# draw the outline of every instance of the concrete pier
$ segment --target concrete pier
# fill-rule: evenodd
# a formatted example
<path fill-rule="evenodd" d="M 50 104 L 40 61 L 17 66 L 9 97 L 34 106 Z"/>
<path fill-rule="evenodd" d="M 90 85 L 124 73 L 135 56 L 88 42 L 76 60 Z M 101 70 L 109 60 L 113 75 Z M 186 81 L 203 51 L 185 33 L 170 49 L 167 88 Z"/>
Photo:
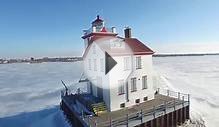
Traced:
<path fill-rule="evenodd" d="M 77 97 L 73 95 L 69 95 L 71 96 L 63 96 L 61 101 L 60 106 L 66 116 L 67 119 L 71 125 L 79 127 L 112 127 L 116 126 L 121 127 L 169 127 L 175 127 L 182 124 L 187 120 L 189 119 L 189 101 L 181 100 L 173 98 L 168 96 L 160 95 L 156 95 L 155 99 L 141 104 L 125 110 L 121 110 L 112 112 L 108 112 L 97 116 L 84 116 L 80 114 L 78 114 L 77 109 L 73 108 L 75 104 L 75 102 L 70 100 L 74 99 L 74 101 Z M 162 102 L 165 100 L 165 103 Z M 157 106 L 152 106 L 155 105 Z"/>
<path fill-rule="evenodd" d="M 189 110 L 186 111 L 185 109 L 189 109 L 189 106 L 185 106 L 187 107 L 184 107 L 173 112 L 171 112 L 169 113 L 152 120 L 149 121 L 145 123 L 140 124 L 140 125 L 134 127 L 177 127 L 177 125 L 182 125 L 185 121 L 189 119 Z M 186 115 L 187 117 L 187 118 L 185 117 Z"/>

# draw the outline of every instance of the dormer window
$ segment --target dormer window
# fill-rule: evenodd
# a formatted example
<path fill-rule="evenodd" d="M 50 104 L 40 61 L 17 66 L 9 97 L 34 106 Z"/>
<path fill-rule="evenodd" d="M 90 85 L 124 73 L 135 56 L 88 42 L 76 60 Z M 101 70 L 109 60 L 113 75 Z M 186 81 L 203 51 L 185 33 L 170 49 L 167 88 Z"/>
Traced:
<path fill-rule="evenodd" d="M 110 47 L 113 48 L 121 48 L 122 46 L 122 42 L 118 41 L 114 41 L 110 42 Z"/>

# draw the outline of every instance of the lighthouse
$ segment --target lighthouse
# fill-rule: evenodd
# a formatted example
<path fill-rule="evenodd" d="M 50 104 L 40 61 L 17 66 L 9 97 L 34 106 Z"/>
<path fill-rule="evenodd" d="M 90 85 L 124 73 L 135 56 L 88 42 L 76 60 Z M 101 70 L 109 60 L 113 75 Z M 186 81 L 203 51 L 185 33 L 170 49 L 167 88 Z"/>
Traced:
<path fill-rule="evenodd" d="M 109 27 L 105 26 L 104 19 L 98 15 L 94 21 L 92 21 L 90 28 L 83 31 L 82 38 L 84 42 L 83 63 L 83 73 L 79 83 L 85 86 L 86 90 L 79 90 L 76 92 L 70 92 L 65 84 L 66 90 L 61 92 L 61 108 L 68 119 L 73 126 L 90 126 L 94 127 L 98 126 L 102 127 L 103 126 L 123 126 L 130 127 L 134 126 L 157 127 L 168 127 L 170 126 L 175 127 L 189 119 L 189 108 L 190 102 L 189 95 L 168 90 L 154 89 L 153 82 L 153 71 L 152 56 L 154 52 L 152 49 L 145 45 L 145 43 L 132 36 L 132 29 L 129 27 L 125 27 L 124 32 L 124 36 L 119 36 L 115 27 Z"/>
<path fill-rule="evenodd" d="M 114 111 L 131 106 L 154 99 L 154 94 L 152 78 L 152 55 L 154 52 L 142 42 L 137 39 L 131 36 L 131 28 L 125 28 L 124 33 L 125 37 L 119 37 L 115 31 L 115 27 L 107 28 L 104 25 L 104 20 L 97 16 L 97 18 L 92 22 L 92 26 L 84 34 L 83 38 L 85 42 L 85 51 L 83 55 L 84 67 L 84 71 L 86 76 L 89 80 L 88 84 L 88 88 L 92 95 L 99 98 L 102 98 L 107 107 L 107 111 Z M 113 61 L 117 62 L 114 66 L 107 71 L 107 65 Z M 107 61 L 106 57 L 111 57 L 111 61 Z M 108 56 L 105 54 L 109 54 Z"/>

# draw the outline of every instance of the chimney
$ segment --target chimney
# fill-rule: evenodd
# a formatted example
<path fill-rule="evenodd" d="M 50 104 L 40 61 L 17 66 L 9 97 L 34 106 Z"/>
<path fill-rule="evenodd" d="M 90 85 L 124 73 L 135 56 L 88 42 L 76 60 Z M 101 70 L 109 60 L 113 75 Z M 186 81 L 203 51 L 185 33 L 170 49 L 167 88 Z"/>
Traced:
<path fill-rule="evenodd" d="M 124 31 L 125 35 L 125 38 L 131 38 L 131 28 L 127 27 L 126 27 Z"/>
<path fill-rule="evenodd" d="M 116 28 L 114 27 L 110 28 L 112 29 L 112 33 L 116 33 Z"/>

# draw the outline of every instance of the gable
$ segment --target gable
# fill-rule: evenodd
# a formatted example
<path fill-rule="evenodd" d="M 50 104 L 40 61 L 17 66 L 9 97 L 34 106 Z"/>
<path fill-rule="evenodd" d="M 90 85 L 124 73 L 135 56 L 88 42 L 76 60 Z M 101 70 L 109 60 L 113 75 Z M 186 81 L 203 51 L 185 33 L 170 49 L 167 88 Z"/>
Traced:
<path fill-rule="evenodd" d="M 85 57 L 90 49 L 90 45 L 93 43 L 95 43 L 103 50 L 101 51 L 105 51 L 112 55 L 118 56 L 121 55 L 150 55 L 154 54 L 154 51 L 153 51 L 148 47 L 140 41 L 138 39 L 134 38 L 128 38 L 114 37 L 115 36 L 109 37 L 98 36 L 94 36 L 89 39 L 89 41 L 88 46 L 85 51 L 83 55 L 83 57 Z M 112 48 L 111 41 L 113 39 L 115 39 L 114 43 L 115 42 L 121 41 L 122 42 L 126 45 L 125 48 Z"/>

